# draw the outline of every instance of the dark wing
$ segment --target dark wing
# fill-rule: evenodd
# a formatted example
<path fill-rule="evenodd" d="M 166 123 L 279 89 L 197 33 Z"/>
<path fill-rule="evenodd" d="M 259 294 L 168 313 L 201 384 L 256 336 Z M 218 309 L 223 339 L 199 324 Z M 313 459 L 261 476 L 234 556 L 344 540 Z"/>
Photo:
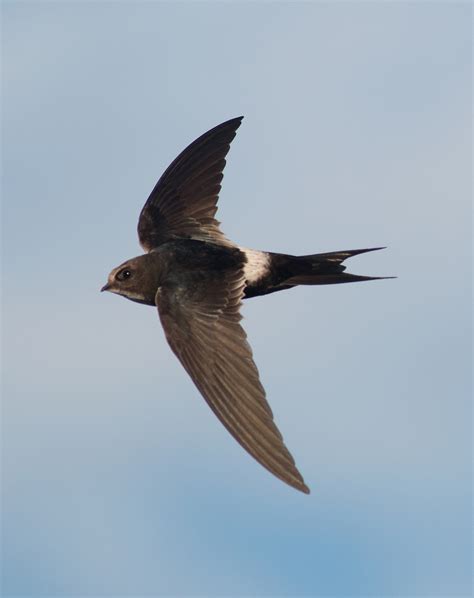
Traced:
<path fill-rule="evenodd" d="M 219 223 L 214 217 L 217 210 L 217 203 L 226 162 L 225 157 L 243 117 L 238 117 L 223 123 L 207 132 L 190 144 L 168 167 L 157 183 L 146 202 L 141 212 L 138 224 L 138 234 L 140 243 L 146 251 L 150 251 L 168 240 L 175 238 L 191 238 L 228 245 L 230 243 L 219 229 Z"/>
<path fill-rule="evenodd" d="M 168 341 L 172 349 L 217 417 L 238 442 L 261 464 L 276 476 L 288 484 L 305 493 L 309 491 L 273 420 L 272 412 L 266 398 L 245 332 L 240 324 L 241 316 L 239 312 L 245 281 L 240 269 L 236 268 L 207 281 L 205 285 L 195 285 L 170 287 L 162 286 L 157 293 L 156 300 L 161 321 Z"/>

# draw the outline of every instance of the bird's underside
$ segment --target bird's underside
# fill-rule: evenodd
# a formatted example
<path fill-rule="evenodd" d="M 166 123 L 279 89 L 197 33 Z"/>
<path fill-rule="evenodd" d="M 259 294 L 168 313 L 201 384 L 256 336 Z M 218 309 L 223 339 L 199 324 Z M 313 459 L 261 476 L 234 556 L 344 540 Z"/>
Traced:
<path fill-rule="evenodd" d="M 301 285 L 333 284 L 369 280 L 374 278 L 346 273 L 342 262 L 349 257 L 379 248 L 343 251 L 303 256 L 295 256 L 244 249 L 235 245 L 223 235 L 215 216 L 226 156 L 242 117 L 226 122 L 210 130 L 191 144 L 171 163 L 154 188 L 141 213 L 138 225 L 139 240 L 147 254 L 129 260 L 113 270 L 103 290 L 108 290 L 142 303 L 156 305 L 169 345 L 216 416 L 240 444 L 261 464 L 284 482 L 305 493 L 309 491 L 275 424 L 241 321 L 240 308 L 243 299 L 267 294 Z"/>

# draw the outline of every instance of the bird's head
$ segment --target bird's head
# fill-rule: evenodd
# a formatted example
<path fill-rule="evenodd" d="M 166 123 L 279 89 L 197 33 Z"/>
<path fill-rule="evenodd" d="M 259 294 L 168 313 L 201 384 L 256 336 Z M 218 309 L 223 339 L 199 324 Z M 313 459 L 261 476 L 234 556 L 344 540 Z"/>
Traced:
<path fill-rule="evenodd" d="M 153 267 L 149 254 L 128 260 L 112 270 L 109 275 L 107 282 L 101 289 L 101 291 L 108 291 L 122 296 L 133 301 L 150 305 L 155 305 L 155 297 L 158 286 L 158 282 L 156 274 L 156 268 Z"/>

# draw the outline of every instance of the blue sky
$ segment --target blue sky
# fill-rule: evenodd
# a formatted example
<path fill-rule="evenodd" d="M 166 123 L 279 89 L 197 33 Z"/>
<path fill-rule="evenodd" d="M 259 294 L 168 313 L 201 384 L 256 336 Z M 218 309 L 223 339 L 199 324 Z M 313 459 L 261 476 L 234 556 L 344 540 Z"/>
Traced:
<path fill-rule="evenodd" d="M 9 596 L 272 595 L 299 596 L 470 596 L 471 456 L 470 366 L 471 356 L 471 8 L 468 3 L 98 2 L 8 2 L 3 2 L 3 485 L 3 594 Z M 190 141 L 219 122 L 242 114 L 246 116 L 230 151 L 218 213 L 226 235 L 245 246 L 297 254 L 385 245 L 389 249 L 351 260 L 350 271 L 363 275 L 398 275 L 398 280 L 295 290 L 245 302 L 244 322 L 276 420 L 312 493 L 307 497 L 279 482 L 252 460 L 219 425 L 167 347 L 155 310 L 98 293 L 111 268 L 139 252 L 135 229 L 139 211 L 161 172 Z"/>

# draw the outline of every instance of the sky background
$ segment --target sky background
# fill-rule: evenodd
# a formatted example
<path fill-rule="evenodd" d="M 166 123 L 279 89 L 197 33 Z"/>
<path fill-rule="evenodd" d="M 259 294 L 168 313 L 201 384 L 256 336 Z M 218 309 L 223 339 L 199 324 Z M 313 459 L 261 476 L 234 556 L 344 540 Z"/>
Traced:
<path fill-rule="evenodd" d="M 225 596 L 470 596 L 470 552 L 471 166 L 471 7 L 469 3 L 97 2 L 8 2 L 3 2 L 3 505 L 3 593 L 7 596 Z M 112 267 L 140 252 L 135 231 L 139 210 L 163 170 L 189 142 L 219 122 L 245 114 L 228 159 L 218 213 L 226 234 L 243 246 L 299 254 L 386 245 L 387 250 L 355 258 L 348 265 L 355 274 L 399 276 L 396 280 L 291 290 L 244 303 L 244 323 L 279 427 L 312 493 L 308 497 L 281 483 L 250 458 L 216 420 L 168 348 L 155 310 L 99 291 Z"/>

